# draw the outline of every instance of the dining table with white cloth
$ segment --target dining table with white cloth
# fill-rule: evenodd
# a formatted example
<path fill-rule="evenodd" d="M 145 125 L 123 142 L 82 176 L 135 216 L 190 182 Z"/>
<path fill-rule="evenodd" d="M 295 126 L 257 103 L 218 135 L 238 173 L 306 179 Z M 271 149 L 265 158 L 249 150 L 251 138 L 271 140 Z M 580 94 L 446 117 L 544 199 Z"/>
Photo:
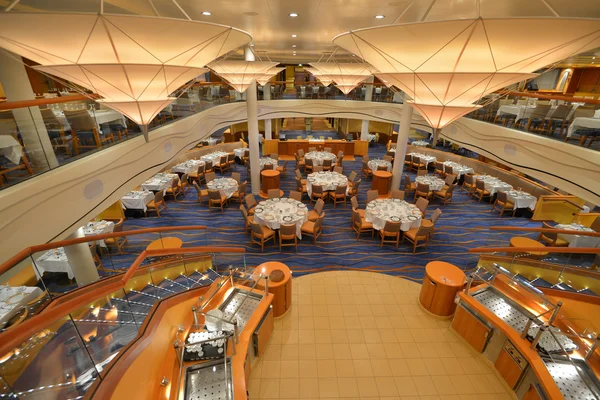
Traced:
<path fill-rule="evenodd" d="M 260 158 L 259 163 L 260 161 L 260 170 L 263 170 L 266 164 L 273 165 L 273 169 L 276 169 L 278 164 L 278 160 L 274 159 L 270 157 L 262 157 L 264 158 Z"/>
<path fill-rule="evenodd" d="M 58 247 L 60 248 L 51 249 L 47 251 L 35 260 L 35 266 L 34 271 L 38 279 L 45 272 L 51 272 L 66 273 L 69 279 L 74 279 L 74 274 L 68 260 L 67 256 L 63 247 Z"/>
<path fill-rule="evenodd" d="M 437 157 L 417 152 L 413 152 L 408 154 L 412 157 L 413 161 L 418 157 L 421 161 L 425 163 L 427 167 L 431 164 L 437 162 Z"/>
<path fill-rule="evenodd" d="M 537 198 L 529 193 L 518 190 L 511 190 L 507 191 L 506 190 L 507 200 L 515 205 L 512 209 L 527 208 L 533 211 L 537 202 Z"/>
<path fill-rule="evenodd" d="M 238 183 L 235 179 L 231 178 L 224 177 L 222 178 L 217 178 L 207 183 L 207 190 L 218 190 L 224 196 L 229 199 L 238 189 Z"/>
<path fill-rule="evenodd" d="M 365 220 L 372 223 L 374 229 L 379 230 L 384 228 L 386 222 L 401 223 L 401 231 L 407 231 L 411 229 L 420 227 L 422 217 L 422 213 L 415 205 L 399 199 L 375 199 L 368 203 L 365 210 Z"/>
<path fill-rule="evenodd" d="M 425 175 L 421 176 L 417 176 L 415 180 L 418 183 L 425 184 L 429 185 L 429 190 L 432 191 L 438 191 L 442 190 L 445 184 L 445 181 L 435 176 L 428 175 Z"/>
<path fill-rule="evenodd" d="M 106 109 L 96 110 L 92 111 L 88 110 L 90 117 L 95 120 L 100 133 L 102 124 L 110 123 L 112 122 L 120 124 L 125 127 L 127 126 L 126 119 L 122 114 L 114 110 Z M 69 123 L 62 110 L 53 110 L 55 116 L 59 122 L 62 126 L 63 130 L 70 131 L 71 127 Z"/>
<path fill-rule="evenodd" d="M 421 147 L 425 147 L 429 145 L 429 142 L 421 140 L 417 140 L 412 142 L 411 145 Z"/>
<path fill-rule="evenodd" d="M 154 200 L 154 193 L 150 191 L 144 191 L 132 191 L 121 197 L 121 203 L 123 208 L 127 209 L 142 210 L 145 212 L 147 211 L 147 204 Z"/>
<path fill-rule="evenodd" d="M 535 105 L 504 105 L 499 107 L 496 115 L 499 116 L 502 114 L 508 114 L 515 115 L 515 121 L 518 121 L 522 119 L 529 119 L 533 113 L 536 107 Z M 549 110 L 545 118 L 547 119 L 551 118 L 555 111 L 558 106 L 554 105 Z M 567 115 L 567 120 L 571 118 L 578 106 L 577 104 L 573 104 L 571 109 Z"/>
<path fill-rule="evenodd" d="M 15 164 L 20 164 L 23 151 L 21 144 L 16 140 L 13 136 L 5 134 L 0 134 L 0 155 L 4 156 L 10 161 Z"/>
<path fill-rule="evenodd" d="M 28 303 L 39 297 L 43 292 L 39 287 L 21 286 L 10 286 L 2 285 L 0 288 L 0 329 L 12 318 L 20 312 L 26 307 Z"/>
<path fill-rule="evenodd" d="M 162 190 L 164 195 L 166 194 L 166 190 L 170 188 L 174 181 L 178 181 L 180 177 L 176 174 L 170 173 L 158 173 L 148 180 L 144 182 L 141 186 L 144 190 L 157 192 Z"/>
<path fill-rule="evenodd" d="M 247 148 L 237 148 L 233 150 L 235 156 L 241 159 L 244 155 Z"/>
<path fill-rule="evenodd" d="M 485 190 L 489 191 L 492 196 L 499 191 L 503 191 L 504 192 L 513 190 L 513 186 L 505 182 L 496 177 L 489 175 L 477 175 L 476 179 L 484 182 Z"/>
<path fill-rule="evenodd" d="M 457 176 L 457 179 L 460 179 L 462 175 L 466 174 L 470 174 L 474 173 L 474 169 L 470 167 L 451 161 L 447 161 L 443 163 L 444 172 L 449 173 L 449 169 L 447 172 L 446 169 L 448 167 L 452 167 L 454 172 Z"/>
<path fill-rule="evenodd" d="M 115 224 L 111 221 L 102 220 L 98 221 L 93 221 L 89 222 L 82 227 L 85 236 L 91 236 L 103 234 L 113 233 Z M 104 240 L 99 240 L 98 244 L 103 247 L 107 247 Z"/>
<path fill-rule="evenodd" d="M 580 117 L 574 118 L 572 122 L 569 126 L 567 132 L 567 137 L 571 137 L 573 133 L 577 130 L 581 128 L 586 129 L 600 129 L 600 115 L 597 117 L 595 114 L 594 117 Z"/>
<path fill-rule="evenodd" d="M 171 168 L 171 172 L 176 173 L 186 174 L 196 173 L 199 167 L 206 164 L 203 160 L 190 159 L 176 165 Z"/>
<path fill-rule="evenodd" d="M 600 247 L 600 237 L 585 236 L 574 234 L 573 235 L 560 233 L 558 237 L 568 242 L 569 242 L 569 247 L 591 248 L 595 248 Z M 554 226 L 555 229 L 566 230 L 570 230 L 582 232 L 595 232 L 592 228 L 582 225 L 575 223 L 569 224 L 558 224 Z"/>
<path fill-rule="evenodd" d="M 337 159 L 336 155 L 330 152 L 320 151 L 313 151 L 305 154 L 304 158 L 307 159 L 312 159 L 313 163 L 313 166 L 321 166 L 323 165 L 323 161 L 327 159 L 332 161 L 332 165 Z"/>
<path fill-rule="evenodd" d="M 228 153 L 221 151 L 214 151 L 216 152 L 209 153 L 202 156 L 200 158 L 201 161 L 207 162 L 211 161 L 214 165 L 218 164 L 220 162 L 220 158 L 224 156 L 228 156 Z"/>
<path fill-rule="evenodd" d="M 308 175 L 306 183 L 307 187 L 307 192 L 309 196 L 312 196 L 312 185 L 321 185 L 324 192 L 327 191 L 335 191 L 338 186 L 342 186 L 346 185 L 347 189 L 345 194 L 349 194 L 348 178 L 344 175 L 336 172 L 328 171 L 319 171 Z"/>
<path fill-rule="evenodd" d="M 276 198 L 260 201 L 254 209 L 254 221 L 259 224 L 275 230 L 278 229 L 283 225 L 296 225 L 296 234 L 299 239 L 302 239 L 301 230 L 302 225 L 308 221 L 308 210 L 306 204 L 290 198 Z"/>
<path fill-rule="evenodd" d="M 369 161 L 368 161 L 367 165 L 373 172 L 377 171 L 379 166 L 385 166 L 387 171 L 391 171 L 392 165 L 392 163 L 386 160 L 380 159 L 373 159 Z"/>

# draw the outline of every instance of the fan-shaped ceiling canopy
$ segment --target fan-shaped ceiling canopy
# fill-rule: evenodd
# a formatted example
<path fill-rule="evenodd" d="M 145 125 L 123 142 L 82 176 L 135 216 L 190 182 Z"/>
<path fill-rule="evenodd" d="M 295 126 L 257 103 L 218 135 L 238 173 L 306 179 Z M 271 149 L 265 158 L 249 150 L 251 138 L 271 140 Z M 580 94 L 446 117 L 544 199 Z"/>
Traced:
<path fill-rule="evenodd" d="M 457 20 L 392 25 L 353 31 L 337 36 L 333 43 L 361 57 L 379 70 L 378 77 L 401 88 L 414 100 L 414 105 L 422 113 L 433 113 L 429 116 L 422 115 L 430 121 L 440 121 L 432 127 L 439 128 L 459 117 L 457 110 L 463 109 L 465 114 L 474 109 L 474 103 L 487 94 L 517 82 L 535 77 L 533 73 L 543 67 L 575 54 L 600 46 L 600 21 L 583 19 L 543 18 L 472 18 Z M 448 111 L 448 117 L 442 116 Z"/>
<path fill-rule="evenodd" d="M 42 65 L 33 68 L 74 83 L 98 94 L 104 98 L 100 102 L 126 115 L 140 125 L 147 125 L 160 110 L 176 99 L 170 95 L 178 88 L 206 71 L 203 67 L 209 62 L 234 49 L 250 42 L 252 38 L 249 34 L 231 27 L 195 21 L 139 16 L 70 13 L 60 14 L 14 13 L 0 13 L 0 46 Z"/>
<path fill-rule="evenodd" d="M 226 81 L 239 92 L 244 92 L 254 79 L 264 79 L 267 74 L 270 74 L 269 79 L 277 73 L 277 71 L 271 73 L 271 70 L 278 64 L 277 62 L 257 61 L 223 60 L 219 61 L 216 61 L 210 64 L 208 67 Z"/>
<path fill-rule="evenodd" d="M 313 62 L 309 64 L 321 73 L 320 74 L 334 82 L 336 86 L 346 95 L 349 93 L 363 81 L 372 75 L 370 65 L 366 63 L 348 63 L 326 62 Z"/>
<path fill-rule="evenodd" d="M 280 72 L 286 68 L 284 67 L 273 67 L 269 69 L 268 69 L 266 73 L 264 73 L 261 77 L 257 77 L 256 79 L 258 83 L 262 86 L 263 86 L 268 83 L 271 78 L 276 75 Z"/>
<path fill-rule="evenodd" d="M 305 67 L 304 68 L 304 69 L 316 78 L 325 86 L 327 86 L 333 82 L 331 78 L 330 78 L 319 70 L 315 68 Z"/>

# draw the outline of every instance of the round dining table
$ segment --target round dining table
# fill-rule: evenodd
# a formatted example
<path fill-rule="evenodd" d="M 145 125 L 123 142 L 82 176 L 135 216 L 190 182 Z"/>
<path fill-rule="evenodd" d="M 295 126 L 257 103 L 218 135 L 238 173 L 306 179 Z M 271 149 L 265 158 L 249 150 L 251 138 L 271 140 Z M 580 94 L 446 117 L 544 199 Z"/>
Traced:
<path fill-rule="evenodd" d="M 321 151 L 313 151 L 305 154 L 304 158 L 307 159 L 312 159 L 314 167 L 315 166 L 322 166 L 324 160 L 331 160 L 333 164 L 337 158 L 335 154 L 329 152 Z"/>
<path fill-rule="evenodd" d="M 278 165 L 278 160 L 274 159 L 270 157 L 264 157 L 260 159 L 260 170 L 263 170 L 266 164 L 273 165 L 273 169 L 276 169 Z"/>
<path fill-rule="evenodd" d="M 228 178 L 216 178 L 211 181 L 206 185 L 208 190 L 218 190 L 221 194 L 229 199 L 238 189 L 239 186 L 237 181 L 232 178 Z"/>
<path fill-rule="evenodd" d="M 376 230 L 380 230 L 384 228 L 386 222 L 401 223 L 401 231 L 407 231 L 411 229 L 420 227 L 422 217 L 422 213 L 415 205 L 399 199 L 383 199 L 379 198 L 369 202 L 365 210 L 365 218 L 367 222 L 371 222 Z"/>
<path fill-rule="evenodd" d="M 391 162 L 381 159 L 372 159 L 367 163 L 369 168 L 373 171 L 377 171 L 379 166 L 385 166 L 387 171 L 391 171 L 392 166 Z"/>
<path fill-rule="evenodd" d="M 302 239 L 301 228 L 304 223 L 308 221 L 308 210 L 306 204 L 290 198 L 275 198 L 273 199 L 267 199 L 259 202 L 254 210 L 254 221 L 259 224 L 263 225 L 275 230 L 280 228 L 283 225 L 296 225 L 296 234 L 299 239 Z"/>
<path fill-rule="evenodd" d="M 349 192 L 348 181 L 347 177 L 339 173 L 327 171 L 319 171 L 321 172 L 312 173 L 307 176 L 307 192 L 310 197 L 312 194 L 312 185 L 318 185 L 322 186 L 324 192 L 327 191 L 335 191 L 338 186 L 347 186 L 346 194 L 350 193 Z"/>
<path fill-rule="evenodd" d="M 416 177 L 415 181 L 418 183 L 425 184 L 429 185 L 429 190 L 432 191 L 437 191 L 442 190 L 445 184 L 445 181 L 437 177 L 428 175 L 423 175 L 425 176 L 420 176 Z"/>

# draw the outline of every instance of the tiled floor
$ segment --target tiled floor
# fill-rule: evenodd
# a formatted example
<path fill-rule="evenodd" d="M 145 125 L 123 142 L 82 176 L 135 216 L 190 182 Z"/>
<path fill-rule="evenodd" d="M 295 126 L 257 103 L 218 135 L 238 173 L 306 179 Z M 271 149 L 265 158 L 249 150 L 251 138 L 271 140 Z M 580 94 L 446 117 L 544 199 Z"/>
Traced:
<path fill-rule="evenodd" d="M 286 317 L 276 320 L 275 330 L 265 353 L 252 369 L 250 389 L 250 399 L 300 399 L 304 400 L 324 398 L 363 399 L 513 399 L 489 366 L 484 363 L 449 330 L 450 321 L 441 321 L 428 316 L 418 306 L 417 301 L 420 285 L 400 278 L 382 274 L 365 272 L 324 272 L 293 279 L 293 306 Z"/>

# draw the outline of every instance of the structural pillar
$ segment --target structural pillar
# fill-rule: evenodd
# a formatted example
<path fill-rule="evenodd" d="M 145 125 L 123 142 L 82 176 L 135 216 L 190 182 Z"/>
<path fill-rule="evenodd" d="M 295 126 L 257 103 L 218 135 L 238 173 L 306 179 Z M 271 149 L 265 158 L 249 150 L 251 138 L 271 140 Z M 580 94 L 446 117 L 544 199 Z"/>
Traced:
<path fill-rule="evenodd" d="M 392 182 L 391 189 L 400 189 L 400 185 L 402 181 L 404 161 L 406 153 L 407 145 L 413 113 L 413 106 L 405 102 L 403 105 L 402 113 L 400 121 L 398 136 L 392 171 Z"/>
<path fill-rule="evenodd" d="M 375 77 L 371 76 L 366 80 L 367 83 L 371 83 L 366 85 L 365 100 L 366 101 L 372 101 L 373 87 L 374 78 Z M 360 140 L 364 141 L 368 141 L 369 125 L 369 120 L 362 120 L 361 133 L 361 135 Z"/>
<path fill-rule="evenodd" d="M 44 123 L 39 106 L 28 107 L 15 109 L 11 111 L 27 151 L 27 155 L 32 163 L 35 172 L 42 172 L 59 166 L 58 162 Z M 24 64 L 20 62 L 21 58 L 20 56 L 5 52 L 0 52 L 0 81 L 6 94 L 7 101 L 17 101 L 34 100 L 35 96 Z"/>
<path fill-rule="evenodd" d="M 79 287 L 96 281 L 100 279 L 88 242 L 77 244 L 64 247 L 66 257 L 71 268 L 74 274 L 74 277 Z M 85 237 L 85 236 L 82 226 L 66 239 L 73 239 Z"/>
<path fill-rule="evenodd" d="M 260 191 L 260 168 L 259 139 L 258 119 L 257 112 L 257 92 L 256 81 L 254 78 L 246 90 L 247 98 L 246 103 L 247 107 L 248 127 L 248 142 L 250 153 L 251 185 L 253 194 L 258 195 Z"/>
<path fill-rule="evenodd" d="M 266 119 L 265 121 L 264 119 L 265 135 L 265 140 L 271 140 L 272 138 L 272 120 L 270 119 Z M 263 99 L 266 100 L 270 100 L 271 98 L 271 85 L 270 83 L 266 83 L 263 87 Z"/>

